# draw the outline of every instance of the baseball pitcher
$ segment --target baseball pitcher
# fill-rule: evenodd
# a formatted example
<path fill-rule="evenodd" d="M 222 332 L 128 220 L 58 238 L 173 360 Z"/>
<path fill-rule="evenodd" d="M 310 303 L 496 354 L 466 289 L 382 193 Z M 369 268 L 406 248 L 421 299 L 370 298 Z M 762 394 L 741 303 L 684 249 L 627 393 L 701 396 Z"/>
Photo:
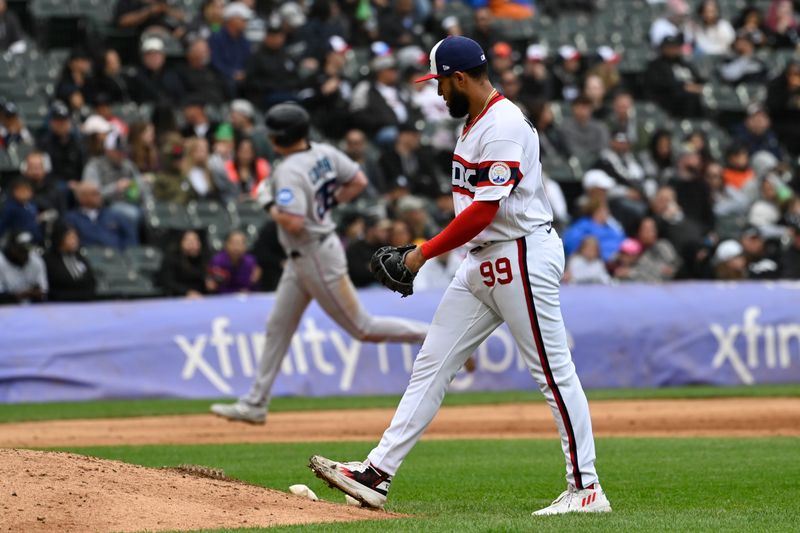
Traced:
<path fill-rule="evenodd" d="M 559 285 L 564 269 L 563 243 L 552 227 L 552 211 L 542 184 L 538 132 L 517 107 L 497 92 L 489 82 L 485 54 L 476 41 L 463 37 L 448 37 L 434 46 L 430 54 L 431 73 L 417 81 L 437 79 L 439 92 L 453 117 L 469 116 L 455 147 L 452 163 L 452 187 L 457 216 L 441 233 L 421 246 L 378 250 L 372 264 L 378 280 L 404 295 L 410 294 L 414 275 L 425 261 L 467 243 L 470 250 L 443 297 L 412 370 L 410 381 L 391 423 L 379 443 L 364 462 L 341 463 L 313 455 L 310 466 L 318 476 L 370 507 L 384 506 L 391 480 L 439 409 L 448 385 L 466 359 L 501 323 L 507 323 L 524 360 L 550 406 L 559 431 L 566 464 L 567 489 L 549 506 L 533 513 L 538 515 L 574 512 L 609 512 L 612 508 L 599 484 L 595 466 L 595 451 L 588 404 L 569 352 L 559 301 Z"/>
<path fill-rule="evenodd" d="M 428 325 L 421 322 L 389 317 L 373 317 L 367 313 L 358 300 L 356 291 L 347 273 L 346 257 L 330 213 L 335 205 L 349 202 L 360 194 L 367 184 L 367 178 L 356 163 L 334 147 L 308 141 L 309 115 L 300 105 L 290 103 L 273 106 L 266 115 L 266 123 L 274 150 L 284 158 L 274 171 L 272 179 L 261 188 L 259 199 L 279 226 L 279 239 L 289 258 L 276 291 L 274 306 L 267 322 L 266 347 L 259 364 L 258 375 L 248 394 L 232 404 L 213 404 L 211 412 L 229 419 L 257 423 L 265 423 L 271 389 L 303 312 L 314 298 L 324 311 L 355 339 L 372 342 L 405 342 L 422 343 L 428 331 Z"/>

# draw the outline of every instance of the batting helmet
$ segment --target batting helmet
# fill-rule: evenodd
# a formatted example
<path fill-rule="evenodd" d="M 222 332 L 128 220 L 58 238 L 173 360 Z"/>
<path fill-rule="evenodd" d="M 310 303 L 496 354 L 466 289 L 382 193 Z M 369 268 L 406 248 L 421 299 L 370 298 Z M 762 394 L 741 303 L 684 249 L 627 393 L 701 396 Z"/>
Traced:
<path fill-rule="evenodd" d="M 307 111 L 301 106 L 295 103 L 288 102 L 275 105 L 268 110 L 265 119 L 269 134 L 278 146 L 290 146 L 300 140 L 308 136 L 310 121 L 310 117 Z"/>

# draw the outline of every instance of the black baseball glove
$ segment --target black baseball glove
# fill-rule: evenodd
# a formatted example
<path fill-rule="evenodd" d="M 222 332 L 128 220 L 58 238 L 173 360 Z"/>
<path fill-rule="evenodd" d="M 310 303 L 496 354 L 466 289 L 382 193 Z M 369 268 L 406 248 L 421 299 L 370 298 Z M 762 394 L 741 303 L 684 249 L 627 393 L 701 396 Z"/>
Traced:
<path fill-rule="evenodd" d="M 405 264 L 405 258 L 408 253 L 417 247 L 414 245 L 408 245 L 400 247 L 384 246 L 375 252 L 372 257 L 370 263 L 370 270 L 373 274 L 376 280 L 391 290 L 400 293 L 404 298 L 413 294 L 413 282 L 416 275 Z"/>

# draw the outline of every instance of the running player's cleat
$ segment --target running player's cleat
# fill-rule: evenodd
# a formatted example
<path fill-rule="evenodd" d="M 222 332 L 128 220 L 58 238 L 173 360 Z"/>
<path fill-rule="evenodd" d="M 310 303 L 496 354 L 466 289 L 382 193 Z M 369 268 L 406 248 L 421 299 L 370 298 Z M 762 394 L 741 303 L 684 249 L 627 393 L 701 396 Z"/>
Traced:
<path fill-rule="evenodd" d="M 256 406 L 240 401 L 231 404 L 219 403 L 212 404 L 210 409 L 212 413 L 232 421 L 241 421 L 256 424 L 264 424 L 266 420 L 267 408 Z"/>
<path fill-rule="evenodd" d="M 562 514 L 576 512 L 611 512 L 612 510 L 610 503 L 599 484 L 594 484 L 589 488 L 579 490 L 571 486 L 565 491 L 549 506 L 532 513 L 534 516 Z"/>
<path fill-rule="evenodd" d="M 316 455 L 311 457 L 309 466 L 318 477 L 326 481 L 329 485 L 342 491 L 369 507 L 382 509 L 385 504 L 387 495 L 391 482 L 391 476 L 373 467 L 368 461 L 341 463 Z"/>

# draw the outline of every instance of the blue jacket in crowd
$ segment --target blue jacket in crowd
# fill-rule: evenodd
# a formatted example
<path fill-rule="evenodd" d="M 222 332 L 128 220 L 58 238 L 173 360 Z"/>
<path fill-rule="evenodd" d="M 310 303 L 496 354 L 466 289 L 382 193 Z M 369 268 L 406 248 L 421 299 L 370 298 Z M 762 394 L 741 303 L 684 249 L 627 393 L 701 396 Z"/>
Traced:
<path fill-rule="evenodd" d="M 43 242 L 43 236 L 36 219 L 39 211 L 31 201 L 23 205 L 13 198 L 8 198 L 0 210 L 0 238 L 7 232 L 15 230 L 24 231 L 31 233 L 35 241 L 41 245 Z"/>
<path fill-rule="evenodd" d="M 244 34 L 237 38 L 234 38 L 223 28 L 212 34 L 209 40 L 209 45 L 211 52 L 211 62 L 214 67 L 226 77 L 228 83 L 232 84 L 235 82 L 234 75 L 237 71 L 244 71 L 247 61 L 251 54 L 250 44 Z"/>
<path fill-rule="evenodd" d="M 65 216 L 66 222 L 77 229 L 82 246 L 100 246 L 109 247 L 121 250 L 138 244 L 136 229 L 126 218 L 106 208 L 99 209 L 97 218 L 93 220 L 83 211 L 79 209 L 69 211 Z"/>
<path fill-rule="evenodd" d="M 622 229 L 614 222 L 607 222 L 604 224 L 599 224 L 590 217 L 582 217 L 567 229 L 564 235 L 563 240 L 567 257 L 577 251 L 585 238 L 590 236 L 595 237 L 598 241 L 602 259 L 607 262 L 612 259 L 619 250 L 622 243 L 626 238 Z"/>

